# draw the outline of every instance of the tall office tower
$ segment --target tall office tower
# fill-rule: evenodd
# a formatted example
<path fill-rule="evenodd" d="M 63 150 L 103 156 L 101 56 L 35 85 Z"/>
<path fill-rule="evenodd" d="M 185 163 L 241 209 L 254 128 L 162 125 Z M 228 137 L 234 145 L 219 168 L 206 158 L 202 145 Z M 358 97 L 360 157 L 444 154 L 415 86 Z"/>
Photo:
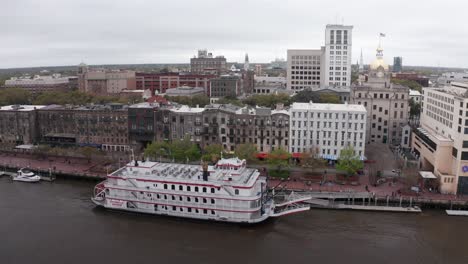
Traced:
<path fill-rule="evenodd" d="M 393 72 L 402 72 L 402 57 L 394 57 L 393 68 Z"/>
<path fill-rule="evenodd" d="M 352 48 L 352 32 L 353 26 L 337 25 L 327 25 L 325 32 L 325 50 L 323 70 L 324 72 L 324 81 L 326 86 L 350 86 L 351 82 L 351 70 Z"/>
<path fill-rule="evenodd" d="M 249 58 L 247 53 L 245 56 L 244 67 L 244 71 L 248 71 L 249 69 Z"/>
<path fill-rule="evenodd" d="M 321 82 L 322 78 L 322 69 L 321 65 L 323 60 L 324 49 L 310 50 L 287 50 L 287 89 L 292 90 L 296 92 L 306 89 L 319 88 L 322 84 Z"/>

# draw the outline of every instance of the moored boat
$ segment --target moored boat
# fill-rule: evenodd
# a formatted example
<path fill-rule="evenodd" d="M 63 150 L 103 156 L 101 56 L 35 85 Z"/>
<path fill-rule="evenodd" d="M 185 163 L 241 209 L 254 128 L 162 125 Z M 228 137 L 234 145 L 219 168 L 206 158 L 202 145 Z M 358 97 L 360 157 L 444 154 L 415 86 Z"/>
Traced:
<path fill-rule="evenodd" d="M 31 171 L 29 169 L 23 168 L 19 170 L 18 170 L 17 174 L 12 176 L 12 180 L 15 181 L 28 182 L 32 183 L 35 182 L 39 182 L 41 178 L 39 177 L 41 176 L 36 175 Z"/>
<path fill-rule="evenodd" d="M 144 161 L 134 161 L 108 175 L 106 180 L 97 185 L 92 200 L 95 204 L 110 209 L 180 217 L 238 223 L 258 223 L 270 218 L 309 210 L 309 206 L 301 202 L 311 198 L 295 194 L 286 195 L 281 199 L 281 203 L 276 203 L 274 195 L 268 191 L 266 177 L 261 177 L 258 170 L 246 167 L 246 161 L 235 158 L 219 160 L 214 166 L 202 165 L 193 165 Z"/>

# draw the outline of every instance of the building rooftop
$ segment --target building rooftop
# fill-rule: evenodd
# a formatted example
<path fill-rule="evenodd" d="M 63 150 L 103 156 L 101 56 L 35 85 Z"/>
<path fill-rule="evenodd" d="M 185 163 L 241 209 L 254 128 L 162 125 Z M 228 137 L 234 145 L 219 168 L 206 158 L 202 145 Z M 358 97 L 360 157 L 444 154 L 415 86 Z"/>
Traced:
<path fill-rule="evenodd" d="M 196 107 L 195 108 L 184 105 L 181 106 L 176 108 L 170 109 L 170 111 L 180 113 L 200 113 L 206 110 L 204 109 L 206 108 L 202 108 Z"/>
<path fill-rule="evenodd" d="M 419 91 L 410 89 L 409 91 L 409 95 L 412 96 L 421 96 L 422 95 Z"/>
<path fill-rule="evenodd" d="M 10 105 L 6 106 L 0 107 L 0 111 L 33 111 L 33 110 L 45 108 L 47 106 L 41 105 Z"/>
<path fill-rule="evenodd" d="M 291 106 L 291 110 L 308 110 L 329 111 L 353 111 L 366 112 L 366 108 L 362 105 L 354 104 L 333 104 L 315 103 L 309 102 L 311 103 L 293 103 Z"/>

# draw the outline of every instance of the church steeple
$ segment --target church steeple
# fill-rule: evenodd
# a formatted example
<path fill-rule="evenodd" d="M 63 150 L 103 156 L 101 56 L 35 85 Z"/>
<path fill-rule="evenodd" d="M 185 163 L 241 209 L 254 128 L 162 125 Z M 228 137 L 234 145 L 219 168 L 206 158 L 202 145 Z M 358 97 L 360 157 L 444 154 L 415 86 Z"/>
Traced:
<path fill-rule="evenodd" d="M 245 56 L 244 67 L 244 71 L 248 71 L 249 69 L 249 58 L 247 52 Z"/>
<path fill-rule="evenodd" d="M 362 72 L 364 69 L 363 64 L 364 66 L 363 58 L 362 47 L 361 49 L 360 57 L 359 68 L 359 72 Z"/>

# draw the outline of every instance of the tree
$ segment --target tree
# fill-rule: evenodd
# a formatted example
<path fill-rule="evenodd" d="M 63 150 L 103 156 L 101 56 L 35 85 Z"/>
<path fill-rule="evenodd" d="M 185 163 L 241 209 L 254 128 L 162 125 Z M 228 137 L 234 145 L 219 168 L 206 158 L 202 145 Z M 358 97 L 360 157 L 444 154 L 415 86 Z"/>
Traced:
<path fill-rule="evenodd" d="M 0 89 L 0 105 L 24 104 L 30 104 L 30 100 L 31 94 L 27 91 L 23 89 L 15 88 L 8 88 L 4 89 Z"/>
<path fill-rule="evenodd" d="M 265 95 L 253 95 L 241 101 L 244 105 L 245 104 L 252 106 L 260 106 L 272 108 L 276 106 L 276 105 L 280 103 L 285 105 L 289 105 L 291 102 L 290 103 L 290 98 L 288 95 L 284 94 L 269 94 Z"/>
<path fill-rule="evenodd" d="M 248 162 L 256 159 L 256 156 L 258 152 L 256 147 L 255 146 L 255 145 L 248 143 L 244 144 L 240 144 L 236 146 L 235 151 L 235 156 L 236 156 L 241 159 L 246 159 Z"/>
<path fill-rule="evenodd" d="M 326 160 L 318 156 L 319 151 L 319 147 L 312 147 L 309 152 L 302 153 L 301 158 L 301 164 L 303 167 L 312 168 L 322 168 L 326 166 Z"/>
<path fill-rule="evenodd" d="M 422 86 L 418 83 L 417 82 L 412 80 L 400 79 L 392 78 L 391 81 L 392 83 L 397 84 L 399 84 L 408 87 L 413 90 L 418 90 L 416 91 L 422 92 Z"/>
<path fill-rule="evenodd" d="M 288 168 L 289 166 L 289 162 L 290 154 L 286 151 L 280 148 L 278 148 L 270 153 L 267 158 L 267 162 L 270 166 L 272 170 L 271 174 L 283 177 L 287 176 L 287 173 L 284 173 L 284 169 Z"/>
<path fill-rule="evenodd" d="M 319 98 L 319 102 L 322 103 L 339 104 L 341 103 L 341 101 L 338 95 L 331 93 L 320 93 Z"/>
<path fill-rule="evenodd" d="M 219 104 L 230 104 L 238 106 L 243 107 L 244 105 L 240 100 L 234 97 L 231 97 L 227 96 L 229 97 L 224 97 L 219 99 L 217 102 Z"/>
<path fill-rule="evenodd" d="M 88 161 L 89 164 L 91 162 L 91 158 L 97 155 L 100 155 L 101 153 L 98 149 L 93 147 L 86 146 L 84 147 L 79 148 L 79 151 Z"/>
<path fill-rule="evenodd" d="M 221 153 L 224 152 L 223 148 L 221 144 L 212 144 L 205 147 L 204 150 L 203 160 L 208 161 L 215 163 L 221 158 Z"/>
<path fill-rule="evenodd" d="M 201 156 L 201 152 L 197 145 L 191 142 L 189 137 L 185 137 L 184 139 L 179 140 L 175 140 L 171 142 L 153 142 L 146 147 L 144 151 L 144 155 L 151 158 L 156 159 L 162 157 L 170 159 L 174 159 L 175 161 L 182 162 L 199 160 Z"/>
<path fill-rule="evenodd" d="M 307 103 L 311 101 L 316 103 L 320 102 L 320 94 L 316 92 L 309 90 L 302 90 L 292 97 L 291 100 L 293 102 L 298 102 Z"/>
<path fill-rule="evenodd" d="M 418 103 L 414 102 L 414 100 L 413 99 L 409 99 L 410 112 L 410 116 L 412 117 L 416 117 L 420 116 L 421 109 L 421 105 Z"/>
<path fill-rule="evenodd" d="M 170 155 L 170 147 L 168 143 L 166 142 L 157 142 L 155 141 L 149 144 L 148 144 L 144 151 L 144 156 L 149 158 L 153 158 L 155 160 L 162 157 L 168 158 L 172 158 Z"/>
<path fill-rule="evenodd" d="M 363 167 L 363 163 L 355 153 L 355 151 L 353 147 L 349 146 L 341 150 L 339 159 L 337 164 L 336 167 L 337 170 L 345 172 L 347 176 L 352 176 L 356 174 L 358 170 L 362 169 Z"/>

